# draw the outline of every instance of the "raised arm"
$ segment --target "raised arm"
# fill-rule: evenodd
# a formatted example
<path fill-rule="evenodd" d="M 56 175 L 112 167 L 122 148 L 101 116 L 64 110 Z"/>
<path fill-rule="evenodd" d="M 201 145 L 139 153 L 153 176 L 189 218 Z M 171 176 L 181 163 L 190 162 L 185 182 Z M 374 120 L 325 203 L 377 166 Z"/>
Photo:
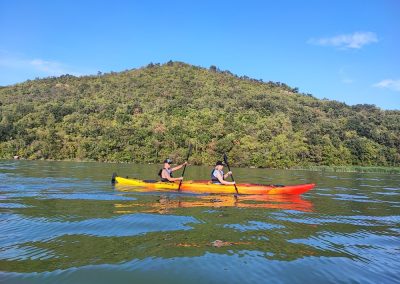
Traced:
<path fill-rule="evenodd" d="M 170 169 L 173 171 L 175 171 L 180 169 L 184 166 L 188 164 L 186 161 L 185 163 L 184 163 L 173 168 Z"/>

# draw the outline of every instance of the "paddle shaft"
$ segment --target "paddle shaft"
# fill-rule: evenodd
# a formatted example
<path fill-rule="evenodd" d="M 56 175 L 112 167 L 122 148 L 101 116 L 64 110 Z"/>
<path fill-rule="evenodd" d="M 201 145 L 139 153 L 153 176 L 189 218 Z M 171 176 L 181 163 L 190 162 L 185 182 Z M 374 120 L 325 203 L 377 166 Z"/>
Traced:
<path fill-rule="evenodd" d="M 231 171 L 230 168 L 229 163 L 228 163 L 226 154 L 224 154 L 224 161 L 226 165 L 227 166 L 229 171 Z M 236 184 L 234 184 L 235 189 L 237 194 L 239 194 L 238 191 Z M 233 175 L 232 173 L 231 175 L 232 181 L 235 182 Z"/>
<path fill-rule="evenodd" d="M 190 145 L 189 143 L 189 150 L 187 155 L 186 162 L 187 162 L 191 153 L 192 147 L 191 143 Z M 183 169 L 182 176 L 182 177 L 184 176 L 187 164 L 186 163 Z M 180 188 L 183 180 L 181 180 L 178 187 L 178 191 L 180 191 Z"/>

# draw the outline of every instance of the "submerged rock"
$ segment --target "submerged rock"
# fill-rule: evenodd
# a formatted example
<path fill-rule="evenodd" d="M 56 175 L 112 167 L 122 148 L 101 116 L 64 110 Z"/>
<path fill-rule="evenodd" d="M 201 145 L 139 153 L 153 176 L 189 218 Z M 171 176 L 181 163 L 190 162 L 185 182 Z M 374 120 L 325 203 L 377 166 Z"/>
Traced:
<path fill-rule="evenodd" d="M 218 247 L 229 246 L 233 244 L 230 242 L 225 242 L 221 240 L 216 240 L 211 243 L 213 245 L 211 246 Z"/>

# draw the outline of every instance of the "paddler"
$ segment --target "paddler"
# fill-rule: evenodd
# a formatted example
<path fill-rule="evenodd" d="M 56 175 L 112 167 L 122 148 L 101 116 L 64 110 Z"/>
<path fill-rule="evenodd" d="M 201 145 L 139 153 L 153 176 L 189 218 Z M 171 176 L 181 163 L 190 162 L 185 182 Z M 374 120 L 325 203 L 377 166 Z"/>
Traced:
<path fill-rule="evenodd" d="M 187 162 L 184 163 L 175 167 L 171 168 L 172 160 L 168 158 L 164 160 L 164 165 L 162 169 L 161 168 L 158 174 L 160 177 L 162 182 L 171 182 L 183 180 L 183 177 L 174 178 L 172 175 L 172 172 L 180 169 L 184 166 L 187 165 Z"/>
<path fill-rule="evenodd" d="M 224 164 L 222 161 L 217 161 L 214 168 L 211 172 L 211 181 L 213 184 L 217 184 L 232 185 L 236 183 L 234 182 L 229 182 L 225 180 L 228 176 L 232 175 L 232 173 L 230 170 L 228 173 L 224 174 L 223 170 Z"/>

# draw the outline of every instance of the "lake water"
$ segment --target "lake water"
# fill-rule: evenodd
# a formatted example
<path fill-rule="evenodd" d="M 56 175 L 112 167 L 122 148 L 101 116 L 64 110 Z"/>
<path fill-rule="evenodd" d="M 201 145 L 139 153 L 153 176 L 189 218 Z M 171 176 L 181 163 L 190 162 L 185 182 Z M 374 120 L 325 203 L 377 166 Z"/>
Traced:
<path fill-rule="evenodd" d="M 116 171 L 120 175 L 147 179 L 156 178 L 157 165 L 146 165 L 29 161 L 0 161 L 0 283 L 256 283 L 400 283 L 400 176 L 387 174 L 345 173 L 272 170 L 260 169 L 233 169 L 236 181 L 275 184 L 317 183 L 316 188 L 299 197 L 267 196 L 258 199 L 240 196 L 236 199 L 232 196 L 183 194 L 174 192 L 142 192 L 133 188 L 113 187 L 110 182 L 111 174 Z M 188 179 L 208 179 L 210 167 L 187 167 L 186 172 Z"/>

